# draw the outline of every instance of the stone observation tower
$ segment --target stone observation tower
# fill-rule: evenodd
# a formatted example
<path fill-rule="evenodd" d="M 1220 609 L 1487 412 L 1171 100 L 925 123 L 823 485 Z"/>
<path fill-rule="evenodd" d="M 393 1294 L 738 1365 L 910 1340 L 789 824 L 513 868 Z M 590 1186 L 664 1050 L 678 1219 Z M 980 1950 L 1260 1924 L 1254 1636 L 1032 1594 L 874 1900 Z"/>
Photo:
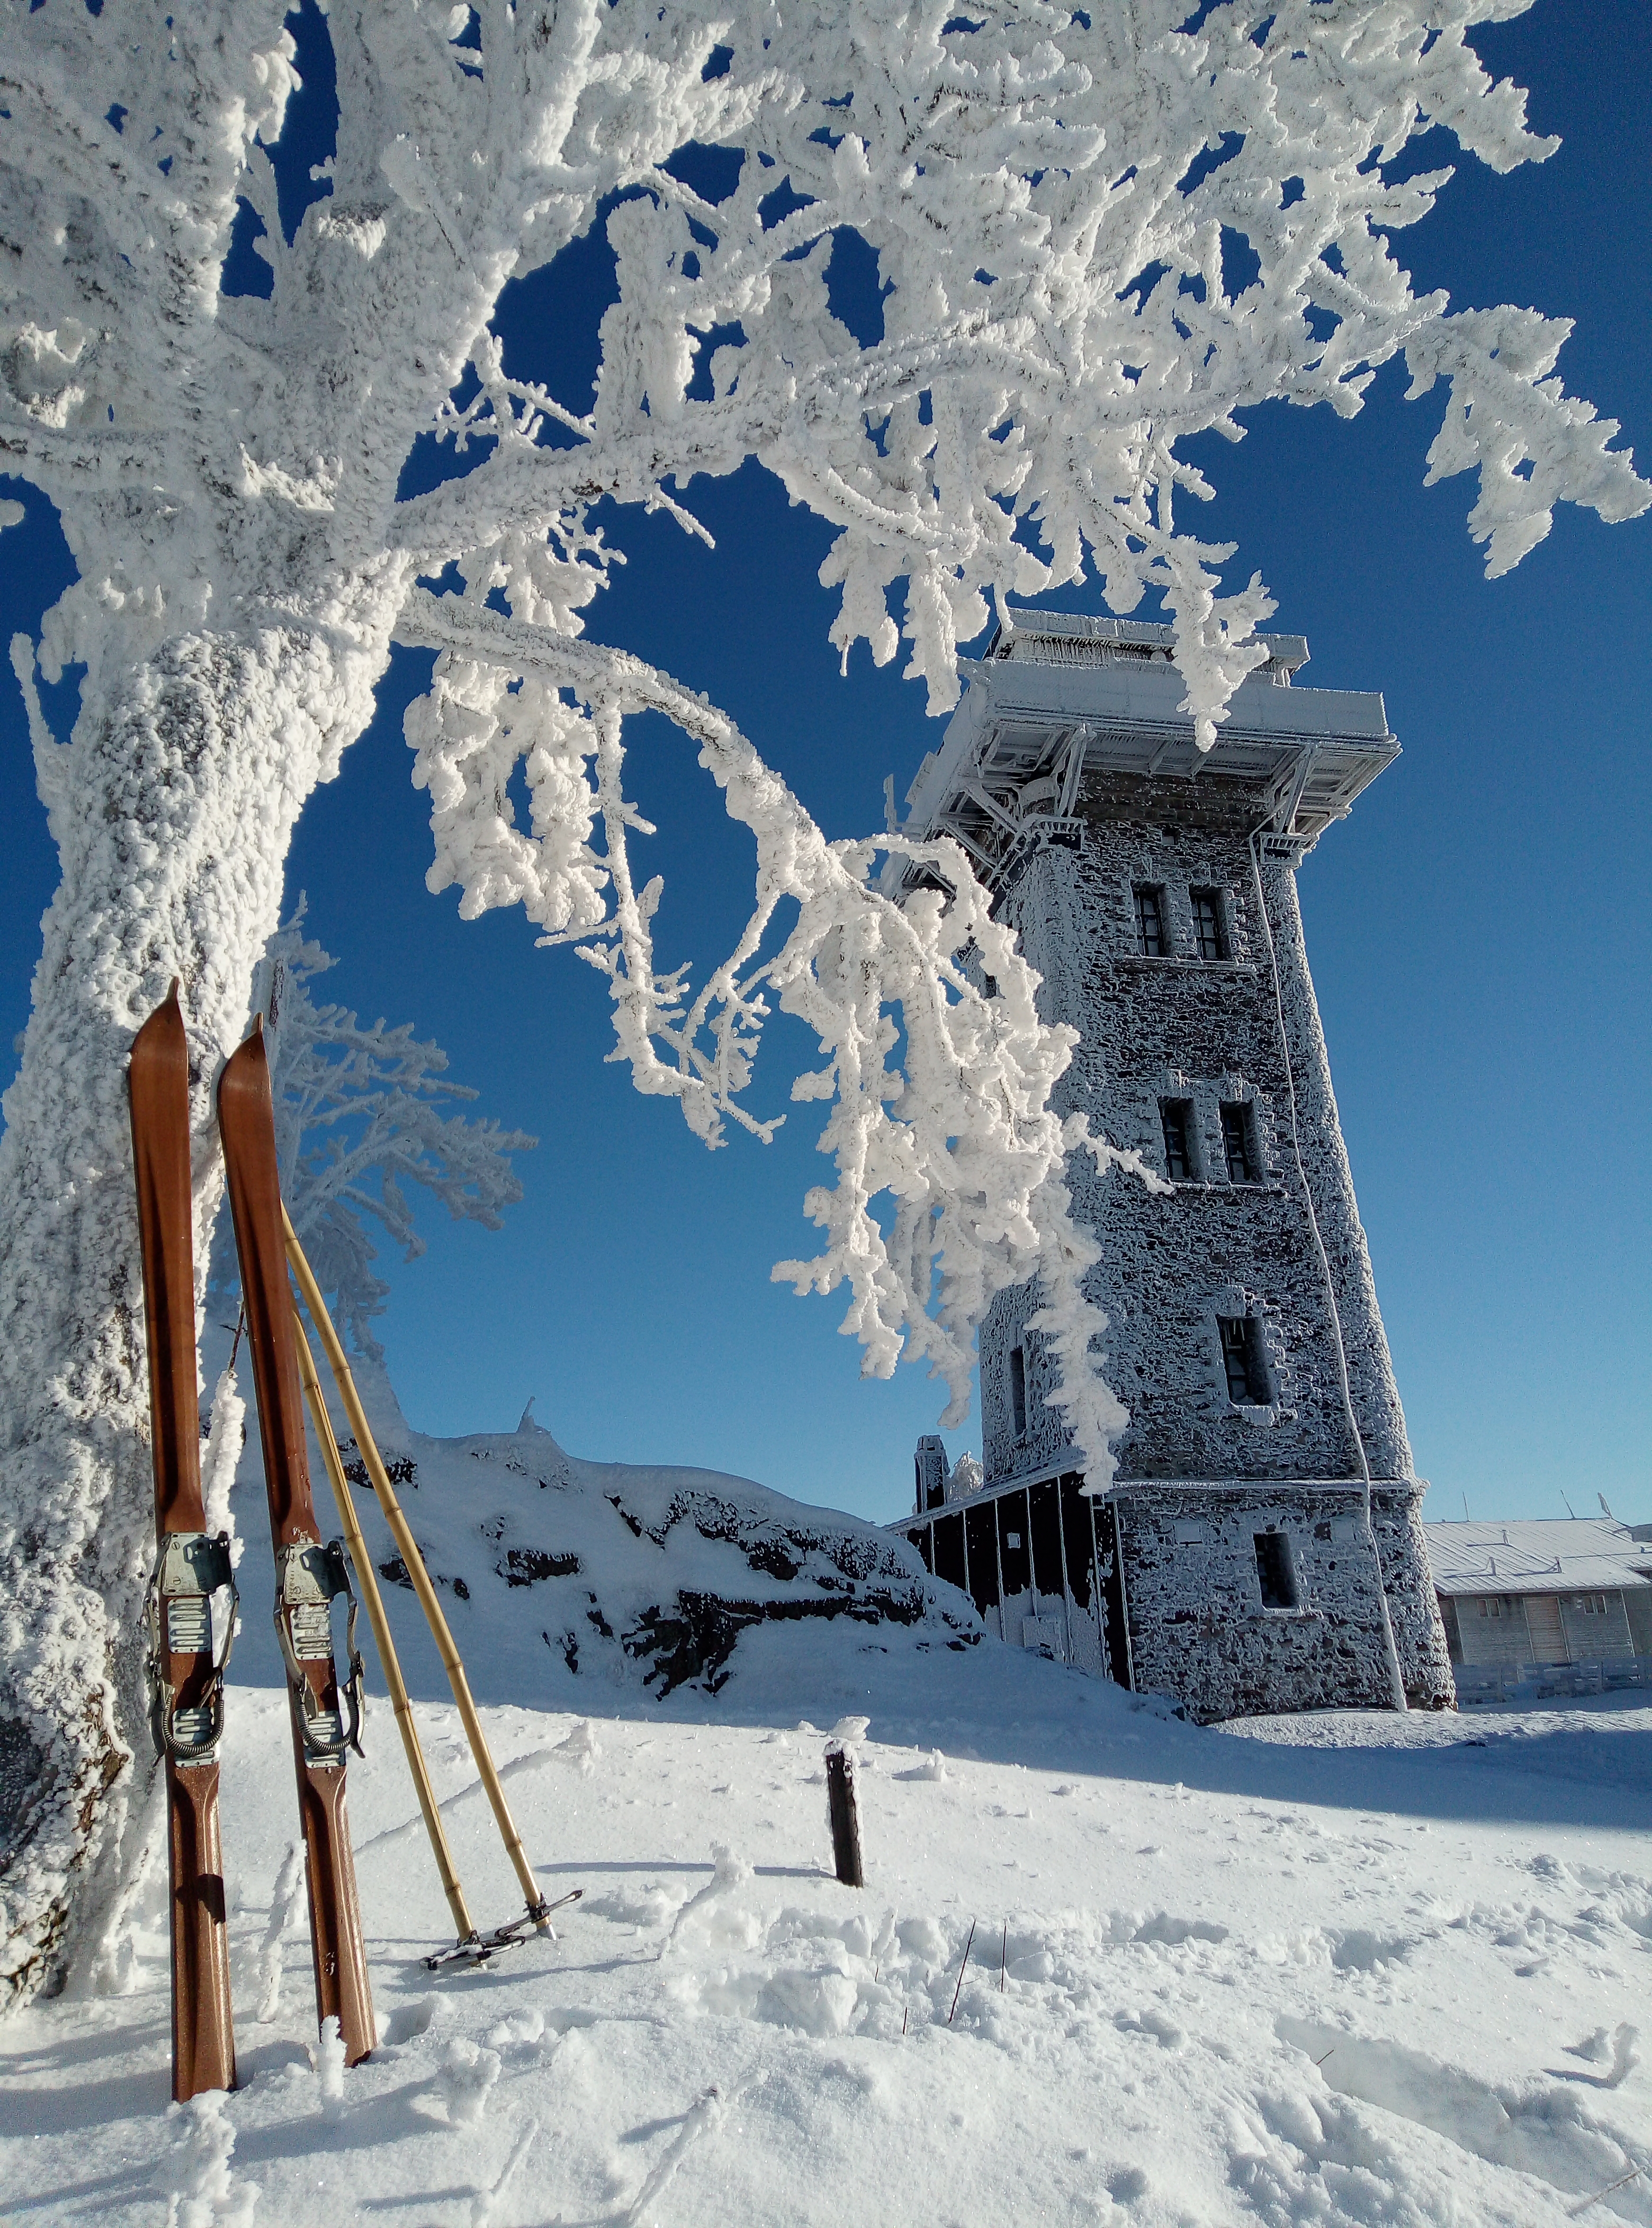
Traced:
<path fill-rule="evenodd" d="M 1089 1287 L 1110 1320 L 1100 1367 L 1130 1414 L 1108 1493 L 1088 1497 L 1059 1412 L 1046 1405 L 1056 1360 L 1026 1324 L 1041 1303 L 1032 1285 L 998 1296 L 980 1337 L 984 1478 L 948 1474 L 939 1441 L 919 1442 L 918 1511 L 902 1526 L 937 1573 L 967 1587 L 995 1629 L 1137 1687 L 1175 1695 L 1198 1718 L 1334 1706 L 1439 1706 L 1452 1700 L 1451 1675 L 1419 1525 L 1420 1497 L 1340 1126 L 1298 908 L 1295 872 L 1322 832 L 1398 754 L 1380 695 L 1296 687 L 1309 652 L 1301 637 L 1264 637 L 1269 660 L 1241 685 L 1210 753 L 1197 751 L 1166 626 L 1025 611 L 1000 626 L 941 742 L 912 784 L 906 833 L 953 835 L 967 850 L 1041 977 L 1041 1013 L 1074 1024 L 1081 1039 L 1056 1101 L 1170 1181 L 1164 1195 L 1080 1157 L 1069 1166 L 1075 1208 L 1104 1251 Z"/>

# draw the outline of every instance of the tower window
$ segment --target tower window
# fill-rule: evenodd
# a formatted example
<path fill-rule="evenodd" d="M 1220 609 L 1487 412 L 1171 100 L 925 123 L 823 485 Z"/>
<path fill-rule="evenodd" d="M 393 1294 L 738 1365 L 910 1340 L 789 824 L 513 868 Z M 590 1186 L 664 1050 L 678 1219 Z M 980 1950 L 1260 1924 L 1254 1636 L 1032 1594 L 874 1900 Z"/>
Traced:
<path fill-rule="evenodd" d="M 1160 1102 L 1167 1174 L 1172 1181 L 1184 1181 L 1195 1180 L 1196 1173 L 1192 1149 L 1193 1107 L 1189 1100 L 1165 1099 Z"/>
<path fill-rule="evenodd" d="M 1169 955 L 1165 930 L 1164 892 L 1162 887 L 1137 885 L 1134 889 L 1136 922 L 1139 948 L 1143 956 L 1163 957 Z"/>
<path fill-rule="evenodd" d="M 1009 1388 L 1014 1437 L 1018 1441 L 1024 1439 L 1027 1433 L 1027 1410 L 1024 1346 L 1017 1344 L 1010 1349 L 1008 1360 Z"/>
<path fill-rule="evenodd" d="M 1261 1320 L 1252 1315 L 1239 1318 L 1217 1318 L 1229 1397 L 1235 1405 L 1271 1405 L 1272 1397 L 1263 1347 Z"/>
<path fill-rule="evenodd" d="M 1288 1537 L 1281 1532 L 1271 1531 L 1253 1535 L 1262 1604 L 1265 1609 L 1291 1610 L 1299 1606 L 1299 1596 Z"/>
<path fill-rule="evenodd" d="M 1194 938 L 1199 957 L 1206 961 L 1226 961 L 1230 957 L 1220 892 L 1213 888 L 1194 889 L 1190 893 Z"/>
<path fill-rule="evenodd" d="M 1254 1108 L 1249 1102 L 1223 1102 L 1220 1107 L 1226 1166 L 1230 1182 L 1249 1184 L 1259 1181 L 1259 1157 L 1256 1144 Z"/>

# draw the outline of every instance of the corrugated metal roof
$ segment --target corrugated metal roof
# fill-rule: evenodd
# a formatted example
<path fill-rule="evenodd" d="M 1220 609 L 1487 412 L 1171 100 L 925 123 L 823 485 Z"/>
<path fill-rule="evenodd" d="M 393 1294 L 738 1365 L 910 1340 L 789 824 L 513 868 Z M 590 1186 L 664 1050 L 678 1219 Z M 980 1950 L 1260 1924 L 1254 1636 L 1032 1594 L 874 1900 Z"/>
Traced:
<path fill-rule="evenodd" d="M 1437 1591 L 1450 1596 L 1606 1591 L 1652 1584 L 1652 1541 L 1636 1540 L 1626 1526 L 1604 1517 L 1598 1519 L 1513 1521 L 1508 1523 L 1435 1523 L 1424 1526 L 1431 1571 Z"/>

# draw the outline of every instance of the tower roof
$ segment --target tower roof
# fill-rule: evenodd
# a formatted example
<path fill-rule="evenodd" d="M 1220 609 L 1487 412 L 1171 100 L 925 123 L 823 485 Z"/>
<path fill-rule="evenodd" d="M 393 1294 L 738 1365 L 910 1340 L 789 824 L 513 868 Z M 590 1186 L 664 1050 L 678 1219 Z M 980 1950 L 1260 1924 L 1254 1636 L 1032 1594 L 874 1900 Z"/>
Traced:
<path fill-rule="evenodd" d="M 908 792 L 904 832 L 920 837 L 944 833 L 958 837 L 989 882 L 998 880 L 1038 826 L 1071 816 L 1086 776 L 1131 777 L 1188 785 L 1188 810 L 1196 810 L 1194 785 L 1213 776 L 1254 793 L 1256 820 L 1298 857 L 1333 819 L 1344 816 L 1362 789 L 1399 754 L 1380 693 L 1301 688 L 1292 678 L 1309 660 L 1303 637 L 1262 635 L 1268 661 L 1239 685 L 1211 752 L 1197 749 L 1192 718 L 1181 709 L 1186 687 L 1173 663 L 1173 630 L 1162 624 L 1012 609 L 970 673 L 968 688 L 938 750 L 926 756 Z"/>

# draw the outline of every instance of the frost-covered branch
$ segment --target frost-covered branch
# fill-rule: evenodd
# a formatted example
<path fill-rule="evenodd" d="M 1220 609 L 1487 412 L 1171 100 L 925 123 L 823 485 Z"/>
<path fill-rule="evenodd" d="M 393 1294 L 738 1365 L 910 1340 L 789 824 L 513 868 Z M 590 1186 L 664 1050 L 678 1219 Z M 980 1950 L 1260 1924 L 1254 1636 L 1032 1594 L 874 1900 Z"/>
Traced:
<path fill-rule="evenodd" d="M 956 701 L 956 647 L 982 629 L 995 596 L 1032 594 L 1097 571 L 1115 611 L 1163 598 L 1201 740 L 1211 741 L 1272 605 L 1261 583 L 1224 590 L 1229 547 L 1201 544 L 1175 509 L 1211 492 L 1186 445 L 1210 429 L 1239 439 L 1245 409 L 1277 398 L 1355 413 L 1378 368 L 1403 353 L 1419 394 L 1444 378 L 1450 394 L 1430 474 L 1480 473 L 1472 525 L 1496 572 L 1541 537 L 1560 498 L 1623 518 L 1648 500 L 1608 422 L 1563 395 L 1553 371 L 1565 323 L 1414 296 L 1391 240 L 1428 212 L 1451 173 L 1411 170 L 1410 143 L 1439 126 L 1494 168 L 1546 157 L 1516 88 L 1492 82 L 1464 36 L 1511 0 L 1229 0 L 1188 32 L 1182 0 L 1073 12 L 1012 0 L 978 22 L 937 0 L 890 10 L 734 3 L 496 7 L 453 16 L 407 4 L 329 16 L 341 100 L 336 144 L 310 207 L 285 219 L 271 157 L 296 80 L 282 0 L 226 0 L 208 12 L 92 15 L 61 0 L 25 16 L 15 0 L 0 78 L 0 219 L 20 251 L 0 312 L 0 448 L 58 499 L 82 571 L 42 646 L 48 675 L 106 647 L 111 624 L 135 647 L 248 589 L 295 511 L 324 522 L 306 561 L 391 564 L 385 587 L 451 563 L 531 618 L 546 568 L 583 570 L 597 502 L 669 509 L 693 529 L 689 481 L 759 459 L 838 533 L 821 577 L 840 593 L 831 639 L 888 661 L 903 633 L 935 710 Z M 489 321 L 501 290 L 600 223 L 617 260 L 591 405 L 511 373 Z M 404 503 L 395 484 L 410 441 L 429 430 L 480 458 L 467 477 Z M 261 219 L 269 298 L 221 293 L 231 227 L 242 203 Z M 266 517 L 269 532 L 227 538 L 202 529 L 227 498 Z"/>
<path fill-rule="evenodd" d="M 648 504 L 755 456 L 840 534 L 821 577 L 842 592 L 832 640 L 887 661 L 899 642 L 888 592 L 904 581 L 909 676 L 925 679 L 933 710 L 956 701 L 956 646 L 984 625 L 992 596 L 1033 594 L 1098 570 L 1116 611 L 1163 596 L 1200 739 L 1209 745 L 1233 689 L 1260 656 L 1250 637 L 1274 607 L 1260 581 L 1225 594 L 1220 573 L 1233 549 L 1202 544 L 1175 521 L 1175 495 L 1207 500 L 1212 488 L 1183 452 L 1201 432 L 1241 438 L 1243 410 L 1272 398 L 1356 413 L 1378 368 L 1404 353 L 1417 394 L 1444 376 L 1453 390 L 1430 476 L 1476 469 L 1482 488 L 1471 522 L 1495 573 L 1545 534 L 1559 490 L 1616 519 L 1643 509 L 1648 493 L 1590 407 L 1567 400 L 1549 375 L 1566 327 L 1519 311 L 1450 313 L 1445 296 L 1415 297 L 1390 237 L 1427 213 L 1450 172 L 1405 176 L 1408 143 L 1439 124 L 1498 169 L 1552 151 L 1525 130 L 1523 94 L 1489 80 L 1463 35 L 1508 0 L 1424 10 L 1380 0 L 1217 7 L 1188 35 L 1181 6 L 1140 4 L 1085 15 L 1013 3 L 977 26 L 945 5 L 792 15 L 780 40 L 766 10 L 730 12 L 718 28 L 726 85 L 748 121 L 722 138 L 741 157 L 720 200 L 694 164 L 657 163 L 606 221 L 619 298 L 604 317 L 597 396 L 587 413 L 505 377 L 496 342 L 472 351 L 477 394 L 449 419 L 456 442 L 492 437 L 492 453 L 465 479 L 402 507 L 400 545 L 432 571 L 494 537 L 528 535 L 603 498 Z M 855 295 L 852 254 L 871 249 L 876 271 Z M 509 558 L 492 579 L 517 611 Z"/>
<path fill-rule="evenodd" d="M 955 842 L 900 837 L 831 842 L 725 714 L 631 656 L 517 624 L 455 598 L 419 597 L 403 617 L 407 633 L 442 648 L 431 694 L 406 715 L 418 784 L 431 790 L 439 848 L 432 887 L 461 886 L 463 911 L 522 900 L 554 942 L 570 941 L 608 979 L 619 1047 L 640 1090 L 678 1098 L 692 1129 L 714 1146 L 730 1118 L 765 1136 L 777 1126 L 743 1106 L 765 1023 L 777 1009 L 804 1022 L 816 1038 L 823 1064 L 791 1084 L 793 1101 L 831 1103 L 818 1148 L 834 1161 L 836 1185 L 811 1189 L 804 1205 L 826 1240 L 814 1260 L 782 1262 L 773 1273 L 803 1292 L 849 1289 L 842 1330 L 861 1341 L 866 1374 L 887 1377 L 902 1354 L 924 1359 L 949 1387 L 948 1424 L 967 1414 L 976 1330 L 994 1293 L 1034 1273 L 1042 1277 L 1070 1373 L 1061 1403 L 1098 1483 L 1111 1475 L 1111 1444 L 1125 1417 L 1100 1377 L 1094 1347 L 1106 1324 L 1081 1284 L 1097 1253 L 1068 1217 L 1064 1158 L 1089 1141 L 1080 1121 L 1063 1124 L 1048 1104 L 1077 1033 L 1039 1021 L 1034 975 Z M 651 832 L 624 795 L 623 720 L 641 711 L 661 712 L 688 735 L 756 848 L 756 904 L 733 950 L 691 996 L 683 968 L 658 971 L 651 933 L 660 882 L 636 886 L 631 837 Z M 891 849 L 925 868 L 928 885 L 898 904 L 875 887 L 878 861 Z M 518 757 L 526 759 L 532 826 L 517 829 L 504 784 Z M 786 904 L 797 917 L 784 937 L 771 933 Z"/>

